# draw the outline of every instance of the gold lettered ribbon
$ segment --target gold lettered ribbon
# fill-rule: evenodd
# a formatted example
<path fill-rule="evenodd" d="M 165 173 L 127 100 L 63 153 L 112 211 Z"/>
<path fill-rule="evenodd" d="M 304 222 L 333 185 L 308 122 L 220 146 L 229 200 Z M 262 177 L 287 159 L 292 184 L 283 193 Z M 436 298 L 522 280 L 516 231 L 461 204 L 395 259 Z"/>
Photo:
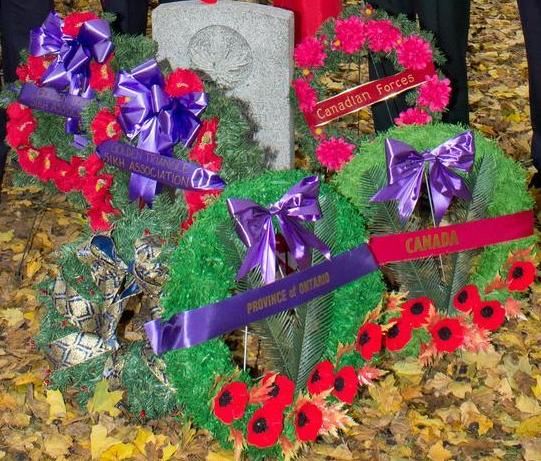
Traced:
<path fill-rule="evenodd" d="M 67 285 L 62 277 L 57 278 L 54 285 L 53 302 L 56 309 L 76 331 L 50 343 L 47 352 L 47 356 L 56 369 L 69 368 L 95 358 L 106 353 L 112 353 L 105 365 L 104 376 L 114 382 L 118 382 L 124 365 L 124 347 L 120 346 L 117 336 L 117 329 L 121 318 L 130 300 L 141 294 L 140 309 L 145 312 L 149 312 L 151 319 L 160 318 L 162 311 L 159 302 L 159 295 L 167 274 L 165 267 L 159 261 L 162 248 L 161 241 L 154 236 L 145 236 L 135 242 L 135 258 L 132 264 L 126 264 L 117 254 L 114 242 L 111 237 L 104 235 L 97 235 L 77 251 L 78 260 L 90 267 L 93 281 L 102 296 L 102 302 L 95 302 L 85 299 L 73 288 Z M 143 350 L 143 357 L 152 372 L 160 382 L 167 385 L 163 363 L 149 351 Z"/>

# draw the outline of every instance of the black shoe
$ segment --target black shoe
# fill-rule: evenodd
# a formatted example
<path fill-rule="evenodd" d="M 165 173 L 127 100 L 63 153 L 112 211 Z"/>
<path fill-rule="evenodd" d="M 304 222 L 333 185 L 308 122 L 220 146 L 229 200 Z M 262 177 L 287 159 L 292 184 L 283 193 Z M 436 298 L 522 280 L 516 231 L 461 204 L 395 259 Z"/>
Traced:
<path fill-rule="evenodd" d="M 529 189 L 541 189 L 541 174 L 540 172 L 536 172 L 532 177 L 529 183 L 528 188 Z"/>

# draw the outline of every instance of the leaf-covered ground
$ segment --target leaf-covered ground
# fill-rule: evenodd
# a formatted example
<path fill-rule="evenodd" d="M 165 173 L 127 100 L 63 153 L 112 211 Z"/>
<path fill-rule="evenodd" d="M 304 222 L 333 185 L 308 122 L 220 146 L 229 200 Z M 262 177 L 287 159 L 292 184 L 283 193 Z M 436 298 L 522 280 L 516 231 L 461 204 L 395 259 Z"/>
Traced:
<path fill-rule="evenodd" d="M 11 188 L 7 177 L 0 208 L 0 459 L 19 460 L 166 460 L 229 460 L 232 454 L 220 450 L 204 432 L 194 430 L 188 422 L 172 418 L 151 422 L 130 419 L 117 404 L 119 396 L 103 389 L 90 404 L 91 414 L 74 406 L 71 399 L 47 388 L 48 365 L 31 340 L 38 330 L 39 305 L 33 285 L 56 272 L 54 249 L 77 237 L 81 221 L 61 196 L 43 196 L 38 191 Z M 485 354 L 455 356 L 423 371 L 416 361 L 388 362 L 382 366 L 390 372 L 380 383 L 364 390 L 353 411 L 360 424 L 338 440 L 324 441 L 303 455 L 302 459 L 371 460 L 515 460 L 540 461 L 541 455 L 541 285 L 533 289 L 527 320 L 509 324 L 495 335 L 495 349 Z M 529 166 L 529 112 L 527 102 L 527 71 L 515 0 L 474 0 L 470 52 L 470 82 L 473 125 L 489 136 L 498 139 L 508 154 Z M 62 8 L 85 7 L 89 1 L 65 0 Z"/>

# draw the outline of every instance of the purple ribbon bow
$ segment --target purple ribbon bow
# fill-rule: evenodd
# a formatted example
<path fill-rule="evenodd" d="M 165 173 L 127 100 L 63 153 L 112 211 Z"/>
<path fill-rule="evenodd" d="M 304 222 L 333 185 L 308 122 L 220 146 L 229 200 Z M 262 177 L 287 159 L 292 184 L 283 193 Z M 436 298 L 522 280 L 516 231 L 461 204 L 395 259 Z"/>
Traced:
<path fill-rule="evenodd" d="M 201 124 L 199 116 L 206 108 L 208 104 L 207 93 L 193 92 L 178 98 L 169 96 L 164 90 L 164 79 L 156 61 L 151 59 L 134 68 L 131 72 L 120 72 L 114 95 L 118 97 L 128 97 L 128 102 L 122 105 L 119 120 L 124 132 L 130 140 L 138 136 L 137 148 L 170 157 L 173 155 L 173 147 L 180 142 L 189 147 L 194 139 Z M 158 191 L 159 184 L 154 180 L 138 174 L 133 173 L 130 178 L 129 191 L 129 199 L 134 200 L 142 198 L 149 205 Z"/>
<path fill-rule="evenodd" d="M 378 202 L 397 200 L 400 217 L 404 222 L 411 216 L 419 199 L 423 175 L 428 167 L 427 180 L 432 208 L 436 225 L 440 223 L 454 196 L 467 200 L 471 200 L 471 193 L 461 177 L 452 170 L 468 172 L 474 164 L 475 148 L 473 135 L 471 131 L 467 131 L 449 140 L 432 150 L 419 153 L 412 146 L 394 139 L 386 139 L 385 146 L 387 162 L 388 184 L 372 197 L 371 201 Z"/>
<path fill-rule="evenodd" d="M 95 95 L 89 85 L 90 79 L 90 63 L 93 59 L 100 63 L 104 63 L 108 59 L 114 48 L 111 38 L 109 23 L 101 19 L 87 20 L 81 27 L 76 38 L 62 32 L 63 20 L 54 12 L 50 12 L 42 26 L 31 30 L 29 50 L 32 56 L 41 56 L 49 54 L 56 54 L 56 60 L 50 64 L 41 80 L 43 86 L 51 87 L 58 91 L 66 91 L 71 95 L 89 99 Z M 68 118 L 66 122 L 66 132 L 76 135 L 76 142 L 86 144 L 79 135 L 79 118 Z"/>
<path fill-rule="evenodd" d="M 277 202 L 271 205 L 268 209 L 249 200 L 237 199 L 228 199 L 228 209 L 235 222 L 235 227 L 240 238 L 248 248 L 246 256 L 237 275 L 237 279 L 241 279 L 253 268 L 260 266 L 263 278 L 266 284 L 272 283 L 276 277 L 276 239 L 272 222 L 273 216 L 277 218 L 283 235 L 290 251 L 301 268 L 305 268 L 310 265 L 311 247 L 319 250 L 326 258 L 330 260 L 330 249 L 317 237 L 302 225 L 301 222 L 314 222 L 322 218 L 318 199 L 319 193 L 319 178 L 315 176 L 305 178 L 295 185 Z"/>

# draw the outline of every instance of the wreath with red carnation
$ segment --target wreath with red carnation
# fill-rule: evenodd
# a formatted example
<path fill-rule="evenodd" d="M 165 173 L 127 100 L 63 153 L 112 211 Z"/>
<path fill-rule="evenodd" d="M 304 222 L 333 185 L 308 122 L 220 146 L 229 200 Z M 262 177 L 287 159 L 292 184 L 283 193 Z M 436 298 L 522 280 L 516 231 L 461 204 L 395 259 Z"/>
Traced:
<path fill-rule="evenodd" d="M 406 101 L 411 107 L 401 113 L 394 121 L 398 125 L 423 125 L 440 119 L 448 104 L 451 92 L 450 81 L 434 70 L 434 64 L 439 65 L 444 61 L 440 53 L 435 47 L 431 35 L 420 31 L 417 25 L 403 16 L 391 17 L 363 3 L 359 6 L 346 8 L 340 16 L 324 24 L 316 36 L 308 37 L 296 46 L 294 57 L 296 69 L 293 86 L 297 108 L 296 127 L 299 134 L 298 138 L 303 153 L 314 157 L 322 166 L 331 171 L 339 170 L 352 159 L 362 139 L 358 130 L 359 119 L 337 123 L 338 119 L 357 112 L 361 109 L 394 96 L 407 90 Z M 333 82 L 333 75 L 340 71 L 358 72 L 360 77 L 362 59 L 367 57 L 375 62 L 386 59 L 392 62 L 398 73 L 394 82 L 383 79 L 346 90 Z M 374 86 L 378 82 L 382 83 L 374 96 L 366 85 Z M 336 103 L 324 105 L 333 99 Z"/>

